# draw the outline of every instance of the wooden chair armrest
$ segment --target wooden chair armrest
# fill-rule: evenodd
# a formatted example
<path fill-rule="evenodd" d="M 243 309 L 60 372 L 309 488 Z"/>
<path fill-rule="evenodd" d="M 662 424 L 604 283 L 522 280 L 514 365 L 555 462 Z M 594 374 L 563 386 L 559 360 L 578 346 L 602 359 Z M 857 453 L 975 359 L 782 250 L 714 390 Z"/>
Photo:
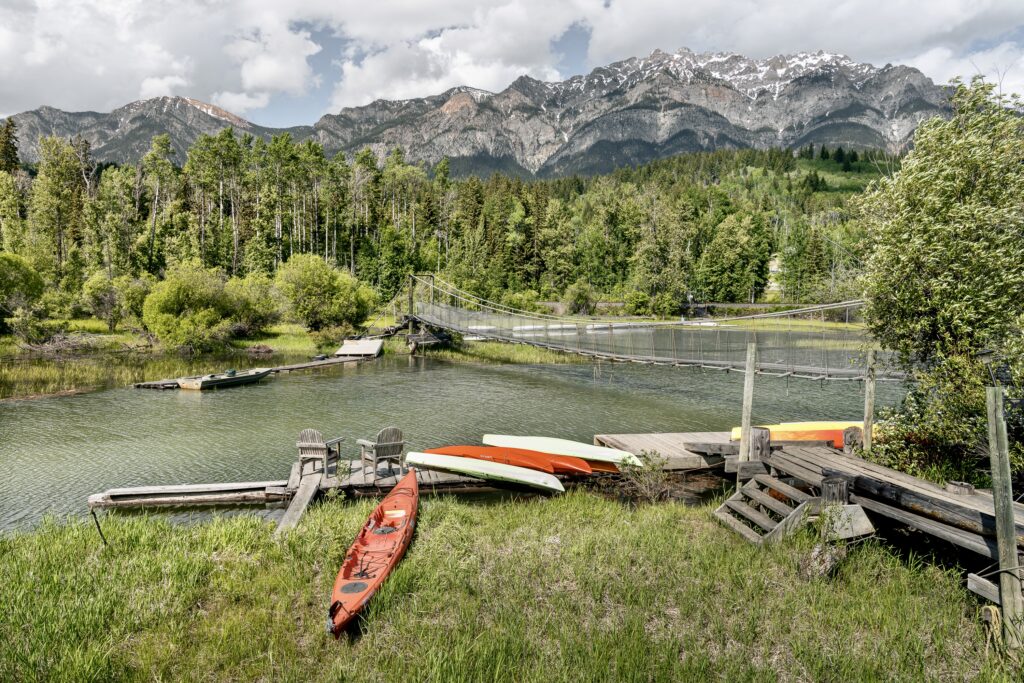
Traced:
<path fill-rule="evenodd" d="M 339 443 L 343 441 L 345 437 L 336 437 L 338 438 L 331 439 L 325 442 L 325 443 L 328 447 L 339 444 Z"/>
<path fill-rule="evenodd" d="M 362 447 L 373 448 L 376 444 L 373 442 L 363 439 L 357 439 L 356 444 Z"/>

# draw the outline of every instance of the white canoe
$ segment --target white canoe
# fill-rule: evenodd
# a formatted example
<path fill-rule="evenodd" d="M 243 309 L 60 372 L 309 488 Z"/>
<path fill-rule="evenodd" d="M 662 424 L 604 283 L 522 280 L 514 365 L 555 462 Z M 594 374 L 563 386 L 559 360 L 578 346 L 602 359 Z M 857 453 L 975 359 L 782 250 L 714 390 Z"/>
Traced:
<path fill-rule="evenodd" d="M 621 464 L 642 465 L 642 463 L 634 454 L 621 450 L 552 437 L 500 435 L 486 434 L 481 441 L 485 444 L 491 446 L 526 449 L 552 454 L 578 457 L 584 459 Z"/>
<path fill-rule="evenodd" d="M 406 457 L 406 464 L 428 469 L 469 476 L 487 480 L 495 480 L 524 485 L 550 491 L 565 492 L 561 482 L 551 474 L 522 467 L 458 456 L 416 452 L 409 452 Z"/>

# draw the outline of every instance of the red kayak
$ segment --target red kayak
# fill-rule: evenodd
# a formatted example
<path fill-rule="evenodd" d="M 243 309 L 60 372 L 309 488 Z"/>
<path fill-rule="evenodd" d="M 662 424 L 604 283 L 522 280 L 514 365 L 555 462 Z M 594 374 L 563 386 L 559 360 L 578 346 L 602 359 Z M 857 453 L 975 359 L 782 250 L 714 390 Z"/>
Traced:
<path fill-rule="evenodd" d="M 586 461 L 589 466 L 591 467 L 593 472 L 598 473 L 619 473 L 620 471 L 618 467 L 613 463 L 601 461 Z"/>
<path fill-rule="evenodd" d="M 592 470 L 586 461 L 575 457 L 551 454 L 533 450 L 503 447 L 456 445 L 427 450 L 428 453 L 459 456 L 485 460 L 557 474 L 591 474 Z"/>
<path fill-rule="evenodd" d="M 418 508 L 418 484 L 415 471 L 411 469 L 374 510 L 347 553 L 334 584 L 326 629 L 337 638 L 359 613 L 401 559 L 413 536 Z"/>

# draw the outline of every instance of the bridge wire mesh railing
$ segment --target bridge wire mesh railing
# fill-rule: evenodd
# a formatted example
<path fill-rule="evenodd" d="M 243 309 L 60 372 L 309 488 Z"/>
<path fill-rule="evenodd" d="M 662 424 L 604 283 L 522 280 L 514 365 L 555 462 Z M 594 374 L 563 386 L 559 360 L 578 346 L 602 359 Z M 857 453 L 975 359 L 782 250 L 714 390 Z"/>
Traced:
<path fill-rule="evenodd" d="M 757 374 L 831 381 L 860 380 L 865 376 L 867 351 L 875 346 L 859 320 L 860 300 L 805 308 L 792 311 L 706 320 L 654 321 L 627 321 L 602 318 L 564 316 L 523 310 L 484 299 L 430 275 L 411 277 L 413 317 L 426 326 L 442 328 L 467 337 L 517 343 L 615 361 L 704 368 L 711 370 L 744 372 L 748 341 L 757 343 Z M 905 375 L 893 367 L 891 355 L 876 349 L 876 380 L 903 380 Z"/>

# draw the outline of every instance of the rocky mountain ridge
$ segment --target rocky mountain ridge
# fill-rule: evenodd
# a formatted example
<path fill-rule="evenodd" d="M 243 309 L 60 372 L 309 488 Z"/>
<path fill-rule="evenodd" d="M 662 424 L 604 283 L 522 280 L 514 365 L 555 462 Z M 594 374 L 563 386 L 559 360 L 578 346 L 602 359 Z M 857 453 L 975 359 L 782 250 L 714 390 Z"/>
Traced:
<path fill-rule="evenodd" d="M 819 51 L 752 60 L 734 53 L 696 53 L 683 49 L 673 53 L 657 51 L 646 57 L 623 60 L 559 82 L 543 82 L 523 75 L 499 94 L 463 86 L 435 96 L 399 101 L 382 100 L 326 115 L 313 125 L 280 130 L 259 126 L 212 105 L 184 97 L 163 97 L 131 103 L 108 114 L 89 112 L 72 113 L 46 107 L 15 115 L 24 159 L 35 160 L 38 135 L 86 136 L 99 160 L 121 162 L 140 159 L 154 134 L 169 132 L 180 163 L 188 147 L 199 135 L 228 127 L 263 138 L 286 131 L 298 139 L 315 138 L 329 152 L 351 154 L 367 146 L 381 156 L 400 145 L 409 160 L 433 163 L 448 156 L 456 173 L 501 171 L 540 176 L 600 172 L 681 152 L 730 147 L 798 147 L 810 143 L 899 150 L 910 143 L 915 127 L 927 117 L 948 114 L 948 93 L 917 70 L 904 66 L 862 64 L 840 55 Z"/>

